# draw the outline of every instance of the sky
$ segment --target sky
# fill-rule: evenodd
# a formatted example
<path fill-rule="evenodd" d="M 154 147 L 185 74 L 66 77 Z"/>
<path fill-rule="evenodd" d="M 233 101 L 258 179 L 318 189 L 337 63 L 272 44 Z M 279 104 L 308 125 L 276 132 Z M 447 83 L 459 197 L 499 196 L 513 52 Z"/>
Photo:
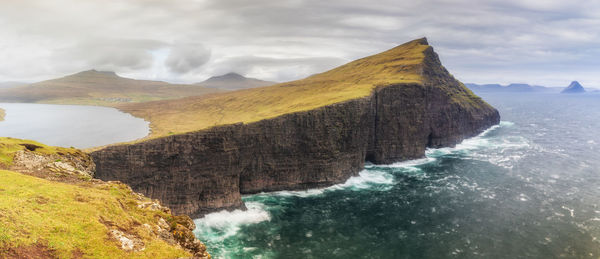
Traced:
<path fill-rule="evenodd" d="M 397 0 L 251 0 L 127 0 L 117 1 L 95 0 L 0 0 L 0 81 L 19 81 L 32 82 L 59 77 L 89 69 L 115 71 L 121 76 L 181 83 L 199 82 L 211 76 L 234 72 L 251 77 L 281 82 L 298 79 L 330 69 L 355 59 L 381 52 L 410 40 L 427 37 L 447 69 L 464 83 L 525 83 L 549 86 L 565 86 L 575 79 L 585 86 L 600 87 L 600 1 L 565 0 L 421 0 L 417 1 Z"/>

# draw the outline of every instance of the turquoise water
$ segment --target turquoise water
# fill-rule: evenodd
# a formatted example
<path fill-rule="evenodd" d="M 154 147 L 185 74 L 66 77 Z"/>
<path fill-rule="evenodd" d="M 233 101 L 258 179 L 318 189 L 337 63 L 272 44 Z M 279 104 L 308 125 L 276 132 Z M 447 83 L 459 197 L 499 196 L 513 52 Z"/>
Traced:
<path fill-rule="evenodd" d="M 195 233 L 204 241 L 215 258 L 578 258 L 598 258 L 600 253 L 600 157 L 598 153 L 600 138 L 596 133 L 600 127 L 600 98 L 553 95 L 504 95 L 482 96 L 501 111 L 503 122 L 478 136 L 467 140 L 453 148 L 429 149 L 424 159 L 385 165 L 368 165 L 359 175 L 342 184 L 323 189 L 278 192 L 243 197 L 249 210 L 213 213 L 195 221 L 198 227 Z"/>
<path fill-rule="evenodd" d="M 6 111 L 5 120 L 0 122 L 0 136 L 35 140 L 48 145 L 83 148 L 87 148 L 121 142 L 129 141 L 144 137 L 149 133 L 149 123 L 141 119 L 113 108 L 93 106 L 36 104 L 24 103 L 0 103 L 0 107 Z"/>

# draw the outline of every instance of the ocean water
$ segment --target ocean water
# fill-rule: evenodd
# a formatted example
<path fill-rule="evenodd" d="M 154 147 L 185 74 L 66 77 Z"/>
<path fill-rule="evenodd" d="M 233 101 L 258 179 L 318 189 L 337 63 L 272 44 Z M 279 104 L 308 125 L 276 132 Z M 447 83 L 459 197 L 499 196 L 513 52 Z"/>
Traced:
<path fill-rule="evenodd" d="M 10 137 L 35 140 L 48 145 L 68 147 L 87 148 L 121 142 L 129 141 L 144 137 L 149 133 L 149 123 L 141 119 L 113 108 L 93 106 L 36 104 L 26 103 L 0 103 L 0 107 L 6 111 L 5 121 L 0 121 L 0 137 Z"/>
<path fill-rule="evenodd" d="M 502 122 L 476 137 L 467 140 L 453 148 L 429 149 L 426 158 L 387 165 L 368 165 L 359 175 L 342 184 L 322 189 L 258 194 L 244 197 L 248 211 L 217 212 L 195 220 L 197 226 L 196 235 L 205 242 L 214 258 L 600 258 L 600 135 L 600 96 L 568 96 L 557 94 L 488 94 L 481 96 L 501 111 Z"/>

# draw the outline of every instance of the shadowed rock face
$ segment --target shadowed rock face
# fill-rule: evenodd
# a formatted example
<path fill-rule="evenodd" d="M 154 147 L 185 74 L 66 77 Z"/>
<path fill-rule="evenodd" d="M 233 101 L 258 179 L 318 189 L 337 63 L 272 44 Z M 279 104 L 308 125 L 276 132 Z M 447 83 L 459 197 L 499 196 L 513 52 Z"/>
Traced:
<path fill-rule="evenodd" d="M 130 185 L 133 189 L 150 197 L 159 199 L 177 213 L 184 213 L 196 217 L 216 210 L 242 208 L 241 195 L 260 192 L 321 187 L 343 182 L 360 171 L 366 160 L 377 164 L 388 163 L 423 157 L 426 147 L 454 146 L 465 138 L 473 136 L 498 123 L 500 118 L 496 110 L 478 98 L 468 99 L 468 104 L 454 98 L 456 93 L 467 93 L 467 89 L 442 67 L 436 54 L 429 48 L 422 66 L 423 84 L 403 84 L 380 86 L 369 96 L 302 112 L 289 114 L 253 123 L 221 126 L 200 131 L 166 137 L 134 144 L 108 147 L 91 154 L 97 166 L 96 177 L 105 180 L 120 180 Z"/>

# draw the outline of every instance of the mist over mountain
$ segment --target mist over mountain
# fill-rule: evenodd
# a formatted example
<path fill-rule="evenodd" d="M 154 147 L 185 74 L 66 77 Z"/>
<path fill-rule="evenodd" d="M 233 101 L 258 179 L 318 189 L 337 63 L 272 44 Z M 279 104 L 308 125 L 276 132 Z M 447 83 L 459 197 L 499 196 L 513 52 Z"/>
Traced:
<path fill-rule="evenodd" d="M 8 82 L 0 82 L 0 89 L 5 89 L 17 87 L 25 85 L 29 84 L 28 83 L 22 82 L 10 81 L 6 81 Z"/>
<path fill-rule="evenodd" d="M 488 93 L 486 92 L 513 93 L 517 93 L 540 92 L 559 92 L 560 90 L 559 88 L 525 84 L 521 83 L 514 83 L 506 85 L 494 84 L 479 84 L 467 83 L 466 86 L 470 89 L 475 92 Z"/>

